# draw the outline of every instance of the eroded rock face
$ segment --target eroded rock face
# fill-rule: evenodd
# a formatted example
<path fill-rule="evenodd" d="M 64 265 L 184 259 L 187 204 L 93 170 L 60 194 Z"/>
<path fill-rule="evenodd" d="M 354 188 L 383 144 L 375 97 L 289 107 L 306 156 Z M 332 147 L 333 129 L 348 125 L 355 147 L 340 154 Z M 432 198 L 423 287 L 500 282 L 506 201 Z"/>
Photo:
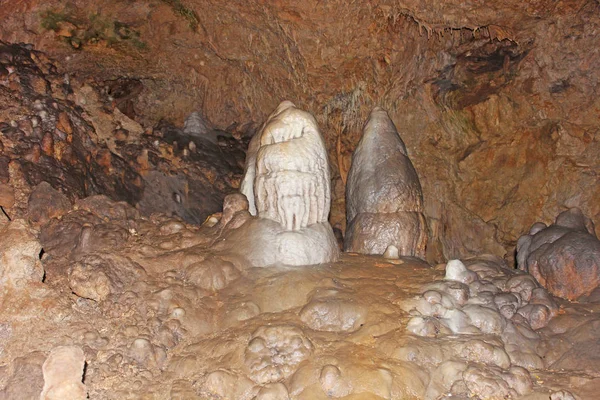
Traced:
<path fill-rule="evenodd" d="M 364 128 L 362 137 L 353 155 L 346 188 L 346 207 L 347 229 L 344 246 L 346 251 L 368 254 L 383 254 L 389 246 L 396 246 L 401 256 L 411 256 L 424 257 L 427 240 L 427 231 L 425 219 L 423 215 L 423 195 L 417 174 L 407 154 L 407 150 L 386 110 L 376 107 L 372 112 Z"/>
<path fill-rule="evenodd" d="M 211 214 L 219 211 L 224 197 L 238 188 L 243 169 L 245 141 L 234 138 L 231 133 L 211 128 L 198 114 L 193 114 L 183 130 L 165 122 L 144 129 L 139 123 L 121 112 L 112 102 L 114 98 L 96 85 L 82 82 L 58 71 L 56 65 L 40 53 L 27 46 L 0 42 L 0 132 L 0 204 L 11 218 L 24 218 L 27 211 L 29 221 L 39 226 L 54 217 L 59 217 L 70 209 L 72 201 L 94 195 L 103 195 L 114 200 L 126 201 L 147 215 L 156 212 L 177 215 L 189 222 L 200 224 Z"/>
<path fill-rule="evenodd" d="M 330 180 L 328 159 L 323 140 L 313 116 L 297 108 L 290 101 L 283 101 L 271 115 L 259 133 L 251 142 L 247 158 L 246 173 L 240 189 L 248 200 L 249 212 L 258 217 L 248 221 L 240 228 L 232 231 L 227 239 L 234 252 L 247 256 L 254 266 L 264 266 L 279 263 L 290 265 L 308 265 L 336 261 L 338 254 L 337 243 L 328 219 L 330 207 Z"/>
<path fill-rule="evenodd" d="M 592 221 L 588 218 L 577 208 L 573 208 L 558 215 L 554 224 L 547 227 L 543 224 L 537 223 L 532 226 L 528 234 L 520 237 L 517 246 L 517 259 L 519 268 L 532 274 L 540 284 L 548 289 L 553 295 L 567 299 L 574 300 L 591 294 L 600 284 L 600 242 L 596 237 Z"/>

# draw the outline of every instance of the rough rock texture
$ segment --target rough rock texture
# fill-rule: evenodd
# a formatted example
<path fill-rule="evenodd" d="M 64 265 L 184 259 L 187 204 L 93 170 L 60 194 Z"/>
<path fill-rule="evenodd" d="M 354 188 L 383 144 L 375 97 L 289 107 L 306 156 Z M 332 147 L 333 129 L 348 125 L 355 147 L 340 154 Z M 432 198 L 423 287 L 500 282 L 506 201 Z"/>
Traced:
<path fill-rule="evenodd" d="M 0 290 L 6 294 L 8 288 L 13 287 L 22 288 L 31 282 L 41 282 L 44 276 L 44 270 L 40 258 L 42 247 L 36 236 L 36 232 L 24 220 L 16 220 L 2 224 L 0 227 Z"/>
<path fill-rule="evenodd" d="M 33 45 L 1 46 L 0 65 L 0 221 L 29 221 L 28 203 L 32 190 L 44 180 L 75 203 L 72 210 L 39 226 L 44 283 L 34 260 L 27 260 L 36 277 L 0 296 L 0 399 L 38 398 L 44 386 L 42 364 L 57 346 L 80 346 L 87 362 L 85 382 L 91 398 L 224 398 L 357 399 L 514 397 L 536 399 L 595 399 L 600 391 L 598 347 L 600 291 L 592 291 L 581 304 L 552 298 L 531 276 L 508 269 L 496 258 L 480 258 L 472 265 L 466 257 L 487 252 L 510 259 L 518 237 L 536 221 L 550 223 L 561 210 L 577 206 L 595 221 L 600 219 L 598 112 L 600 6 L 597 1 L 439 1 L 393 0 L 349 2 L 340 0 L 291 2 L 188 0 L 31 1 L 0 2 L 0 40 Z M 429 235 L 427 258 L 439 262 L 460 257 L 465 263 L 452 262 L 448 281 L 441 270 L 409 258 L 397 258 L 390 246 L 388 258 L 344 255 L 339 262 L 307 268 L 253 268 L 244 255 L 218 246 L 225 236 L 252 218 L 240 196 L 228 197 L 222 216 L 212 214 L 201 228 L 153 211 L 164 211 L 197 223 L 221 208 L 223 196 L 238 187 L 246 137 L 285 98 L 317 117 L 332 166 L 331 224 L 339 235 L 345 230 L 344 193 L 351 155 L 361 137 L 361 125 L 375 105 L 385 108 L 398 127 L 421 180 Z M 414 335 L 408 328 L 420 326 L 433 337 Z M 145 216 L 112 198 L 136 204 Z M 264 358 L 263 365 L 251 356 L 251 348 Z M 38 234 L 28 228 L 27 241 Z M 54 58 L 49 63 L 40 50 Z"/>
<path fill-rule="evenodd" d="M 43 225 L 53 218 L 59 218 L 70 210 L 72 206 L 67 196 L 54 189 L 49 183 L 43 181 L 34 188 L 28 199 L 27 212 L 31 223 L 39 225 Z"/>
<path fill-rule="evenodd" d="M 314 117 L 308 113 L 298 109 L 290 101 L 283 101 L 269 117 L 257 136 L 256 154 L 249 153 L 242 192 L 248 198 L 250 214 L 278 222 L 287 230 L 298 230 L 317 223 L 327 223 L 329 214 L 331 195 L 329 165 L 323 140 Z"/>
<path fill-rule="evenodd" d="M 571 300 L 590 295 L 600 284 L 600 242 L 597 238 L 594 229 L 594 224 L 577 208 L 573 208 L 558 215 L 554 224 L 547 227 L 542 223 L 537 223 L 532 226 L 528 234 L 520 237 L 517 246 L 517 259 L 519 268 L 532 274 L 538 282 L 556 296 Z"/>
<path fill-rule="evenodd" d="M 282 99 L 288 99 L 317 117 L 324 134 L 332 163 L 332 227 L 344 231 L 344 191 L 351 155 L 361 136 L 361 125 L 374 105 L 386 108 L 402 134 L 423 186 L 426 216 L 430 231 L 428 259 L 439 261 L 487 252 L 510 258 L 523 228 L 543 219 L 548 224 L 564 207 L 579 207 L 594 220 L 600 219 L 599 190 L 597 175 L 600 147 L 598 139 L 598 56 L 600 13 L 596 1 L 581 0 L 562 2 L 543 0 L 530 4 L 514 0 L 496 2 L 391 0 L 354 2 L 309 0 L 299 3 L 230 0 L 226 6 L 211 0 L 162 1 L 152 0 L 91 2 L 87 0 L 11 2 L 0 6 L 0 39 L 31 44 L 60 60 L 60 71 L 83 79 L 94 78 L 121 112 L 145 126 L 153 126 L 162 117 L 181 125 L 189 113 L 199 111 L 212 126 L 242 131 L 263 121 Z"/>
<path fill-rule="evenodd" d="M 144 213 L 160 212 L 177 215 L 189 222 L 202 223 L 210 214 L 220 211 L 223 197 L 238 188 L 242 170 L 244 142 L 225 132 L 212 130 L 203 136 L 189 128 L 187 133 L 164 122 L 145 132 L 141 125 L 123 114 L 108 101 L 108 97 L 91 85 L 58 73 L 55 66 L 42 53 L 31 50 L 28 46 L 0 43 L 0 151 L 0 204 L 11 218 L 22 216 L 27 211 L 29 220 L 35 224 L 42 224 L 50 218 L 62 215 L 70 206 L 71 201 L 95 194 L 103 194 L 115 200 L 125 200 Z M 49 208 L 39 208 L 39 203 L 48 203 Z"/>
<path fill-rule="evenodd" d="M 231 232 L 221 246 L 248 258 L 253 266 L 265 266 L 281 263 L 288 265 L 310 265 L 336 261 L 339 252 L 335 236 L 328 221 L 330 206 L 330 184 L 329 163 L 324 144 L 315 119 L 312 115 L 295 107 L 293 103 L 284 100 L 270 116 L 259 133 L 252 139 L 246 162 L 246 169 L 240 191 L 246 196 L 247 202 L 241 210 L 257 216 Z"/>
<path fill-rule="evenodd" d="M 353 155 L 346 188 L 346 212 L 347 226 L 344 246 L 345 250 L 366 254 L 383 254 L 389 246 L 395 246 L 401 256 L 414 256 L 424 258 L 427 240 L 427 228 L 423 211 L 423 196 L 418 176 L 408 156 L 406 148 L 387 112 L 377 107 L 371 113 L 363 131 L 363 135 Z"/>

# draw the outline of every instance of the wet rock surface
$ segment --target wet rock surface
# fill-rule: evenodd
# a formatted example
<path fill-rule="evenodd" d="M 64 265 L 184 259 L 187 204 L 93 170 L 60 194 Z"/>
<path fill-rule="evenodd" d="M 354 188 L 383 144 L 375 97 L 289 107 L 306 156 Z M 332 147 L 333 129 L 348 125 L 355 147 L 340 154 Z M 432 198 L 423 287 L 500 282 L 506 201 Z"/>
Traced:
<path fill-rule="evenodd" d="M 52 62 L 30 45 L 0 45 L 0 216 L 3 263 L 0 299 L 0 399 L 38 398 L 46 385 L 44 364 L 63 346 L 79 348 L 67 384 L 81 390 L 80 361 L 85 358 L 84 382 L 91 398 L 292 398 L 465 398 L 596 399 L 600 391 L 598 345 L 600 291 L 593 290 L 595 257 L 582 272 L 575 261 L 594 244 L 571 215 L 555 223 L 575 238 L 567 241 L 557 229 L 535 224 L 529 234 L 562 245 L 542 258 L 547 267 L 560 258 L 562 268 L 542 268 L 536 278 L 507 268 L 497 257 L 466 258 L 487 252 L 510 258 L 524 227 L 542 219 L 548 224 L 562 210 L 576 206 L 597 221 L 599 214 L 598 66 L 598 2 L 444 2 L 266 2 L 150 1 L 4 2 L 0 8 L 0 39 L 31 43 L 56 57 Z M 246 251 L 220 245 L 224 238 L 251 220 L 250 206 L 234 194 L 219 215 L 223 197 L 240 184 L 245 138 L 282 98 L 291 98 L 315 115 L 323 132 L 332 168 L 332 224 L 339 239 L 345 228 L 344 195 L 351 154 L 360 138 L 360 126 L 373 106 L 384 106 L 401 131 L 425 192 L 423 211 L 429 226 L 428 261 L 462 258 L 434 269 L 417 260 L 400 256 L 398 246 L 384 248 L 386 259 L 345 254 L 339 262 L 307 268 L 253 268 Z M 538 282 L 544 282 L 550 290 L 582 303 L 554 299 Z M 576 281 L 576 288 L 564 288 L 564 277 Z"/>
<path fill-rule="evenodd" d="M 548 224 L 565 208 L 578 207 L 595 220 L 600 219 L 597 178 L 599 146 L 598 84 L 599 38 L 596 32 L 600 19 L 596 1 L 561 2 L 542 0 L 526 7 L 518 0 L 502 0 L 498 2 L 389 0 L 355 2 L 310 0 L 295 4 L 232 1 L 225 7 L 208 0 L 122 2 L 110 0 L 100 3 L 81 1 L 11 2 L 0 8 L 0 40 L 29 43 L 60 61 L 59 72 L 93 80 L 122 114 L 146 127 L 154 127 L 162 117 L 180 126 L 193 111 L 202 114 L 196 132 L 213 127 L 241 132 L 264 121 L 282 99 L 288 98 L 317 117 L 324 135 L 332 167 L 332 227 L 345 232 L 344 193 L 351 156 L 361 136 L 361 126 L 375 106 L 386 108 L 401 132 L 423 188 L 429 237 L 427 255 L 430 263 L 488 253 L 510 258 L 524 227 L 541 220 Z M 118 138 L 137 132 L 123 118 Z"/>
<path fill-rule="evenodd" d="M 436 269 L 417 259 L 402 257 L 389 259 L 348 253 L 339 262 L 309 267 L 275 266 L 256 268 L 243 256 L 216 250 L 222 219 L 197 227 L 167 216 L 143 217 L 128 205 L 93 196 L 80 202 L 59 219 L 55 217 L 41 227 L 45 252 L 41 261 L 46 275 L 44 282 L 30 281 L 0 298 L 0 394 L 9 399 L 27 398 L 29 392 L 41 393 L 45 386 L 64 387 L 97 399 L 155 397 L 238 399 L 417 398 L 435 399 L 450 395 L 460 398 L 542 398 L 566 390 L 582 397 L 599 384 L 597 359 L 588 355 L 583 362 L 575 361 L 597 350 L 597 327 L 596 303 L 588 303 L 585 308 L 553 298 L 529 274 L 508 268 L 499 257 L 489 256 L 451 262 Z M 73 370 L 72 378 L 49 378 L 46 364 L 64 345 L 75 357 L 63 371 Z M 232 223 L 247 204 L 238 194 L 227 200 L 223 217 Z M 79 366 L 84 356 L 86 364 L 84 381 Z"/>
<path fill-rule="evenodd" d="M 297 266 L 319 264 L 336 261 L 339 251 L 333 231 L 328 221 L 331 198 L 329 163 L 323 140 L 315 119 L 311 114 L 299 109 L 289 101 L 284 101 L 274 110 L 262 128 L 250 143 L 244 176 L 240 189 L 247 201 L 242 210 L 256 216 L 232 231 L 229 237 L 225 236 L 222 244 L 226 251 L 234 251 L 249 258 L 254 266 L 268 266 L 278 263 Z"/>

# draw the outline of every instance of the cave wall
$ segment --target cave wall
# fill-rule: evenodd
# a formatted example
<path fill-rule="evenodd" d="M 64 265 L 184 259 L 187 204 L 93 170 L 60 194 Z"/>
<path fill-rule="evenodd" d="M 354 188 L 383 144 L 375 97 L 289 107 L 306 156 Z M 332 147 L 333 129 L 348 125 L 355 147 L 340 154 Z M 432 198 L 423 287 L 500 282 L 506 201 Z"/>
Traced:
<path fill-rule="evenodd" d="M 316 115 L 326 138 L 333 170 L 333 195 L 332 224 L 344 230 L 344 184 L 352 152 L 360 138 L 362 124 L 375 104 L 388 109 L 407 146 L 422 183 L 430 234 L 428 257 L 433 262 L 487 251 L 511 259 L 516 239 L 537 220 L 551 221 L 565 207 L 579 207 L 597 223 L 600 219 L 599 151 L 600 102 L 597 95 L 600 66 L 600 6 L 597 1 L 467 2 L 402 1 L 356 2 L 310 0 L 304 2 L 175 0 L 90 2 L 75 0 L 68 3 L 57 1 L 4 2 L 0 7 L 0 40 L 29 43 L 56 59 L 63 72 L 100 83 L 122 77 L 135 78 L 143 87 L 129 99 L 130 115 L 144 126 L 154 126 L 162 117 L 180 124 L 188 113 L 200 109 L 216 127 L 252 132 L 281 100 L 288 99 Z"/>

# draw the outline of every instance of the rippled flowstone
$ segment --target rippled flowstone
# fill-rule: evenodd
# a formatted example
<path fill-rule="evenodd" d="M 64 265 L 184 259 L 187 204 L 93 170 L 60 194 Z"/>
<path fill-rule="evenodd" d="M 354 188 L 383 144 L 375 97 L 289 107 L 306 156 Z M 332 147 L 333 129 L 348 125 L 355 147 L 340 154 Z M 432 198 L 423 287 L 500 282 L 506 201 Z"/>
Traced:
<path fill-rule="evenodd" d="M 423 293 L 412 311 L 414 315 L 408 323 L 407 330 L 418 336 L 442 339 L 448 337 L 447 346 L 440 345 L 437 356 L 439 361 L 446 360 L 438 365 L 427 390 L 427 398 L 436 398 L 447 391 L 457 395 L 477 396 L 492 399 L 515 398 L 529 394 L 532 390 L 532 380 L 527 368 L 543 368 L 544 362 L 537 349 L 537 341 L 541 340 L 536 330 L 543 328 L 558 314 L 558 306 L 550 294 L 529 275 L 509 269 L 502 259 L 494 257 L 481 257 L 468 260 L 464 263 L 459 260 L 451 260 L 446 265 L 444 280 L 431 283 L 422 288 Z M 429 348 L 428 353 L 435 354 L 435 350 Z"/>

